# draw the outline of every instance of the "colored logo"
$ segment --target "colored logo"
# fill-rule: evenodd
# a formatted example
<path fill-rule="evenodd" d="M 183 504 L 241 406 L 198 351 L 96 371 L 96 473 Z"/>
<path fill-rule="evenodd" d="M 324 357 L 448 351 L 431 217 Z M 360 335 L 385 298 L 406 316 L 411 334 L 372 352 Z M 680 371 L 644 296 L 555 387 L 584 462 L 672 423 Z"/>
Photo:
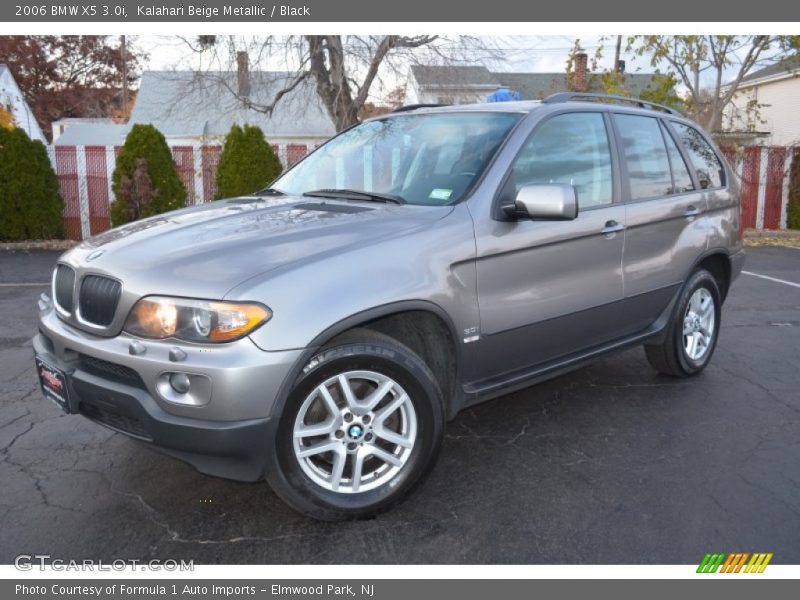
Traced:
<path fill-rule="evenodd" d="M 44 368 L 42 368 L 40 372 L 42 377 L 52 389 L 59 391 L 62 389 L 63 385 L 60 379 L 54 374 Z"/>
<path fill-rule="evenodd" d="M 763 573 L 773 556 L 773 553 L 707 553 L 699 565 L 696 572 L 701 573 Z"/>

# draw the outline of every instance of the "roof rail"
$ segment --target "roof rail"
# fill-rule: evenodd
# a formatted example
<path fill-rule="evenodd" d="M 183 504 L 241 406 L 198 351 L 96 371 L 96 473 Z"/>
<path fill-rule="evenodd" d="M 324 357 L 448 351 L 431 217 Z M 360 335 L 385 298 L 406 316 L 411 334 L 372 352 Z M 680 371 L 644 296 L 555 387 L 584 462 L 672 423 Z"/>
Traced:
<path fill-rule="evenodd" d="M 635 98 L 623 96 L 597 93 L 571 92 L 563 92 L 550 95 L 541 102 L 546 103 L 562 103 L 572 101 L 576 101 L 584 99 L 589 100 L 615 102 L 634 104 L 642 108 L 653 110 L 659 110 L 677 116 L 683 116 L 680 112 L 672 108 L 659 104 Z"/>
<path fill-rule="evenodd" d="M 399 107 L 390 112 L 394 113 L 398 113 L 412 111 L 417 109 L 426 108 L 434 108 L 438 107 L 449 106 L 448 104 L 434 103 L 423 103 L 419 104 L 413 104 Z"/>

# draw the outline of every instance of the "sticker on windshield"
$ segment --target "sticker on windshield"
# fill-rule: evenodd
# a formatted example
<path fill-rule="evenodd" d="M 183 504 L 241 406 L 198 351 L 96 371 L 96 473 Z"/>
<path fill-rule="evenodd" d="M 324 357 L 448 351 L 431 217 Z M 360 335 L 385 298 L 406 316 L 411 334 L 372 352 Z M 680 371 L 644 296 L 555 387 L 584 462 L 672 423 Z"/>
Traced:
<path fill-rule="evenodd" d="M 431 191 L 429 198 L 433 199 L 442 200 L 448 200 L 452 194 L 452 190 L 448 189 L 436 188 Z"/>

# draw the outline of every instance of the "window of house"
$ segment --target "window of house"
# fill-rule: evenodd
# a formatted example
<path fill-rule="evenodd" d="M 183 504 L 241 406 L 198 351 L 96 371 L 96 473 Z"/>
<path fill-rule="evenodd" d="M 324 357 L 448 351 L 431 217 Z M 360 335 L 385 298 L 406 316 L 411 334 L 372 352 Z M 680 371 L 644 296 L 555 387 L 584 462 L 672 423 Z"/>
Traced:
<path fill-rule="evenodd" d="M 513 170 L 514 183 L 518 192 L 524 185 L 552 183 L 573 185 L 576 191 L 579 205 L 582 209 L 611 203 L 613 198 L 611 155 L 604 118 L 601 113 L 586 112 L 564 114 L 549 119 L 536 129 L 533 135 L 522 148 L 514 163 Z"/>

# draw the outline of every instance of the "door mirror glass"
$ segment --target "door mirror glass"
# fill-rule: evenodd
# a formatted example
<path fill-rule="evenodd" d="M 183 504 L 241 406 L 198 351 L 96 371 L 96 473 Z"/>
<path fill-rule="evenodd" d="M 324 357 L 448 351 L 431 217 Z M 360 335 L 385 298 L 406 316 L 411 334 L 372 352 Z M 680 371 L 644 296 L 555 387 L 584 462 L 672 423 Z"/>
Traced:
<path fill-rule="evenodd" d="M 558 184 L 533 184 L 524 186 L 518 191 L 514 204 L 506 206 L 505 211 L 510 217 L 543 220 L 571 220 L 576 218 L 578 213 L 578 203 L 576 191 L 572 185 Z"/>

